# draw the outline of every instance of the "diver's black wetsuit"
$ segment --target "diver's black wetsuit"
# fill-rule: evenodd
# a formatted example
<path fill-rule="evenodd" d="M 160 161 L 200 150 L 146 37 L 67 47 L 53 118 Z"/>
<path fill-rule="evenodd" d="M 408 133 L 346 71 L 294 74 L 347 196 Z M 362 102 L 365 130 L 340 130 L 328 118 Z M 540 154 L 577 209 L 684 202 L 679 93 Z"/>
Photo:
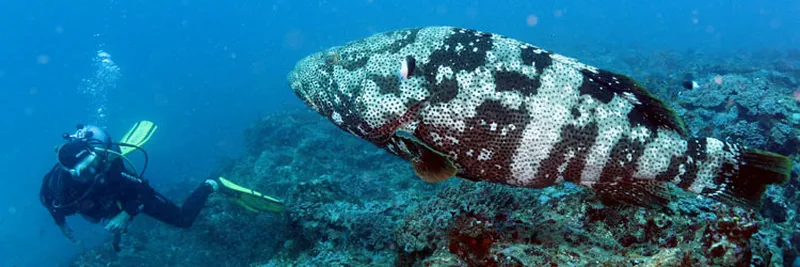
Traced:
<path fill-rule="evenodd" d="M 140 179 L 133 173 L 125 168 L 121 159 L 116 159 L 108 170 L 96 177 L 95 181 L 83 184 L 73 181 L 69 173 L 57 165 L 45 175 L 40 193 L 40 199 L 42 203 L 49 211 L 59 226 L 64 226 L 66 216 L 79 214 L 89 221 L 96 223 L 104 219 L 110 219 L 124 210 L 133 217 L 141 212 L 168 224 L 183 228 L 189 228 L 205 204 L 208 197 L 215 190 L 209 185 L 204 183 L 193 192 L 180 208 L 151 187 L 146 180 Z"/>

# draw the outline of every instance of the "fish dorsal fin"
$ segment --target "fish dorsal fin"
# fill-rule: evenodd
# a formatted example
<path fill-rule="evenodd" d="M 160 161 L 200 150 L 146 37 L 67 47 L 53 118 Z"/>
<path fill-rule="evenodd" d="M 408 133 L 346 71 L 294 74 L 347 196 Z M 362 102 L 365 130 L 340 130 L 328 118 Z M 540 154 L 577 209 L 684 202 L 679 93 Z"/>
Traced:
<path fill-rule="evenodd" d="M 410 160 L 411 163 L 416 175 L 426 182 L 442 182 L 456 175 L 458 170 L 454 163 L 445 155 L 437 151 L 430 147 L 410 133 L 403 131 L 397 131 L 396 136 L 405 139 L 406 143 L 413 146 L 416 156 Z"/>
<path fill-rule="evenodd" d="M 615 95 L 621 97 L 634 104 L 634 110 L 629 113 L 629 120 L 633 123 L 645 124 L 645 126 L 663 127 L 677 132 L 682 136 L 687 137 L 688 133 L 683 121 L 677 115 L 671 107 L 651 93 L 645 88 L 640 85 L 634 80 L 626 76 L 603 70 L 592 71 L 592 70 L 585 69 L 581 71 L 585 78 L 585 80 L 580 88 L 581 94 L 587 94 L 600 101 L 606 103 L 610 102 Z"/>

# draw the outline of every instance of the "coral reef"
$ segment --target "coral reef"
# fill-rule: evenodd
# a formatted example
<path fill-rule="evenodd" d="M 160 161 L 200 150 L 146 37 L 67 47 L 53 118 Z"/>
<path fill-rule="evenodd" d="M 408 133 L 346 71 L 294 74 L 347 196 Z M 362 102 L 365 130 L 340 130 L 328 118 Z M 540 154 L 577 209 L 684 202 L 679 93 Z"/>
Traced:
<path fill-rule="evenodd" d="M 792 97 L 793 88 L 788 88 L 772 82 L 770 77 L 779 75 L 772 72 L 764 71 L 758 71 L 743 75 L 739 74 L 730 74 L 722 75 L 710 73 L 699 78 L 710 81 L 703 83 L 699 89 L 682 92 L 677 101 L 681 108 L 681 112 L 694 134 L 700 136 L 717 136 L 750 146 L 762 148 L 786 154 L 795 153 L 800 147 L 800 124 L 790 118 L 800 114 L 800 109 Z"/>
<path fill-rule="evenodd" d="M 792 156 L 795 163 L 792 180 L 786 186 L 769 188 L 759 212 L 728 206 L 676 190 L 682 197 L 660 209 L 648 209 L 621 204 L 569 183 L 543 189 L 530 189 L 452 179 L 441 184 L 428 184 L 415 177 L 408 164 L 339 129 L 313 112 L 302 110 L 283 111 L 263 117 L 244 132 L 247 153 L 221 167 L 214 173 L 286 201 L 288 210 L 281 214 L 257 214 L 244 210 L 222 196 L 213 196 L 191 230 L 177 229 L 140 215 L 132 224 L 122 241 L 122 251 L 116 254 L 108 247 L 88 248 L 74 260 L 73 266 L 792 266 L 800 254 L 800 178 L 800 100 L 793 99 L 793 92 L 800 89 L 800 51 L 741 53 L 736 56 L 718 56 L 695 51 L 667 51 L 653 55 L 644 54 L 635 49 L 615 50 L 594 47 L 577 49 L 575 54 L 602 55 L 586 62 L 633 76 L 673 105 L 694 135 L 719 137 Z M 174 200 L 182 200 L 201 179 L 159 189 Z M 681 73 L 690 72 L 702 87 L 689 91 L 680 86 Z"/>
<path fill-rule="evenodd" d="M 591 193 L 567 185 L 556 187 L 548 192 L 541 190 L 520 190 L 499 185 L 462 183 L 443 190 L 433 199 L 408 216 L 398 237 L 402 250 L 404 265 L 437 266 L 443 262 L 450 262 L 454 266 L 562 266 L 581 265 L 628 266 L 632 265 L 677 266 L 741 265 L 768 266 L 774 262 L 783 263 L 782 255 L 772 253 L 767 245 L 779 243 L 773 229 L 761 229 L 757 214 L 711 202 L 684 199 L 662 211 L 622 205 L 595 198 Z"/>

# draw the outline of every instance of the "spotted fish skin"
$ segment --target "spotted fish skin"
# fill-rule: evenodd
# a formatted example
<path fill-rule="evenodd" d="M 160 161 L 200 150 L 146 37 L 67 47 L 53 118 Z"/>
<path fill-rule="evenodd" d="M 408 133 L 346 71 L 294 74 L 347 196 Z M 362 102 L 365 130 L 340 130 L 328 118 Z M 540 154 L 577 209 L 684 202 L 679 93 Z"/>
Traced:
<path fill-rule="evenodd" d="M 341 128 L 407 160 L 419 159 L 421 153 L 431 150 L 451 161 L 457 167 L 457 176 L 468 179 L 539 188 L 567 181 L 612 194 L 624 193 L 625 187 L 643 182 L 648 185 L 672 183 L 687 190 L 730 202 L 751 204 L 759 199 L 765 185 L 785 182 L 792 163 L 782 156 L 743 147 L 711 138 L 689 138 L 682 122 L 666 104 L 654 97 L 630 78 L 581 63 L 575 60 L 514 39 L 495 34 L 452 27 L 427 27 L 386 32 L 311 55 L 299 61 L 288 78 L 293 90 L 306 104 Z M 762 169 L 768 169 L 765 178 L 742 177 L 751 174 L 742 163 L 750 159 L 764 161 L 767 166 L 753 171 L 762 175 Z M 409 78 L 399 78 L 396 73 L 406 56 L 416 58 L 416 69 Z"/>

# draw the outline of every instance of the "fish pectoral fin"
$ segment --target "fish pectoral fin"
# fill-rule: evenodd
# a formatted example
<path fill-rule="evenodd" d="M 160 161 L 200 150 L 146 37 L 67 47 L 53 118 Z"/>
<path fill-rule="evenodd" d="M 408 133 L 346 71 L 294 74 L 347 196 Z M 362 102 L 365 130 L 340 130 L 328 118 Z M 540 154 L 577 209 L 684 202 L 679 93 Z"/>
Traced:
<path fill-rule="evenodd" d="M 653 180 L 624 180 L 620 181 L 609 181 L 607 182 L 593 181 L 582 182 L 581 184 L 592 189 L 597 194 L 615 201 L 630 205 L 651 208 L 664 208 L 674 199 L 674 195 L 671 190 L 668 184 L 664 182 Z"/>
<path fill-rule="evenodd" d="M 416 175 L 426 182 L 442 182 L 457 174 L 457 169 L 453 162 L 446 156 L 426 148 L 420 150 L 420 155 L 416 158 L 411 160 L 411 163 L 414 169 Z"/>

